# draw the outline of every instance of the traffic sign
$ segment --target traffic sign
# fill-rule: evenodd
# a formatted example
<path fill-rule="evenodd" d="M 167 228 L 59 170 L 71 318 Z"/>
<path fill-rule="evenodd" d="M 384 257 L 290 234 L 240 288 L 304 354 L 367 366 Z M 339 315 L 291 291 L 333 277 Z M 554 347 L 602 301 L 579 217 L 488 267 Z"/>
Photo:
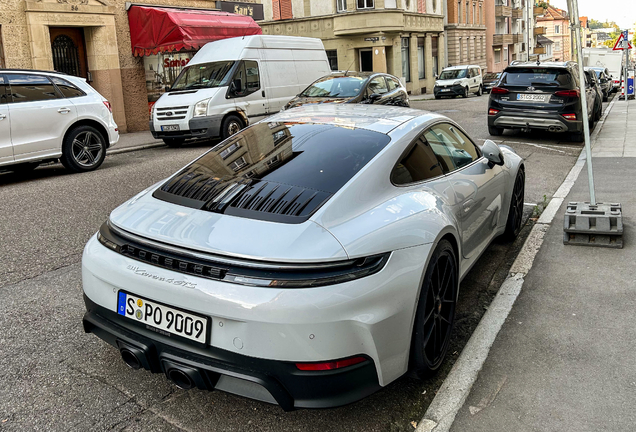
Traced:
<path fill-rule="evenodd" d="M 613 50 L 617 50 L 632 49 L 632 46 L 630 42 L 624 37 L 624 33 L 621 33 L 618 39 L 613 48 Z"/>

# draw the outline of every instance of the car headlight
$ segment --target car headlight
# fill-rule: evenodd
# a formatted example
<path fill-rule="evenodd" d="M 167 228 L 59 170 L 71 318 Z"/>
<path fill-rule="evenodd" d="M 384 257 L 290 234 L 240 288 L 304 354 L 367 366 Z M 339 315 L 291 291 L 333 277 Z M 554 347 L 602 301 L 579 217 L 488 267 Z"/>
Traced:
<path fill-rule="evenodd" d="M 210 98 L 200 101 L 195 104 L 194 109 L 193 117 L 198 117 L 205 116 L 207 115 L 208 105 Z"/>
<path fill-rule="evenodd" d="M 460 85 L 463 83 L 460 81 L 456 81 L 452 84 L 455 85 Z"/>

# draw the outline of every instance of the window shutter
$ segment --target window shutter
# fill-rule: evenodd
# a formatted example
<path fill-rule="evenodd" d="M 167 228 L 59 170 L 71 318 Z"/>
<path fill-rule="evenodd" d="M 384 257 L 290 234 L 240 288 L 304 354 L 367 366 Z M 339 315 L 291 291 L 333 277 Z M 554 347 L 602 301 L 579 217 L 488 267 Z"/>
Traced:
<path fill-rule="evenodd" d="M 426 13 L 426 0 L 417 0 L 417 12 L 420 13 Z"/>
<path fill-rule="evenodd" d="M 293 18 L 292 9 L 292 0 L 279 0 L 280 2 L 280 13 L 281 19 L 291 19 Z"/>
<path fill-rule="evenodd" d="M 273 20 L 279 20 L 281 19 L 280 6 L 280 0 L 272 0 Z"/>

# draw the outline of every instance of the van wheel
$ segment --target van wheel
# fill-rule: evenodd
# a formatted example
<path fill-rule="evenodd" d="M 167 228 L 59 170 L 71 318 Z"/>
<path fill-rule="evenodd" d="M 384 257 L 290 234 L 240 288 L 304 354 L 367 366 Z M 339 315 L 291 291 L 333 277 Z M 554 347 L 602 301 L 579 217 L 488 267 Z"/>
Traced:
<path fill-rule="evenodd" d="M 490 135 L 493 136 L 498 136 L 502 135 L 504 129 L 493 126 L 488 126 L 488 130 Z"/>
<path fill-rule="evenodd" d="M 74 172 L 85 172 L 95 170 L 103 163 L 106 153 L 106 145 L 105 140 L 101 133 L 93 127 L 84 125 L 86 126 L 79 126 L 71 130 L 65 139 L 62 148 L 62 156 L 60 160 L 67 169 Z"/>
<path fill-rule="evenodd" d="M 185 139 L 173 138 L 165 138 L 163 140 L 166 145 L 171 148 L 177 148 L 182 146 L 185 141 Z"/>
<path fill-rule="evenodd" d="M 482 85 L 480 85 L 478 91 L 476 93 L 477 96 L 481 96 L 483 93 L 483 89 Z"/>
<path fill-rule="evenodd" d="M 223 121 L 222 126 L 222 138 L 225 139 L 233 135 L 243 129 L 244 125 L 242 120 L 237 116 L 232 114 L 227 116 Z"/>
<path fill-rule="evenodd" d="M 468 87 L 465 87 L 464 90 L 463 94 L 461 95 L 463 98 L 467 98 L 468 96 L 469 91 Z"/>
<path fill-rule="evenodd" d="M 425 378 L 440 367 L 448 350 L 451 332 L 454 324 L 455 310 L 459 282 L 457 264 L 454 250 L 449 241 L 444 239 L 439 242 L 431 257 L 420 292 L 413 332 L 410 363 L 413 372 L 421 379 Z"/>

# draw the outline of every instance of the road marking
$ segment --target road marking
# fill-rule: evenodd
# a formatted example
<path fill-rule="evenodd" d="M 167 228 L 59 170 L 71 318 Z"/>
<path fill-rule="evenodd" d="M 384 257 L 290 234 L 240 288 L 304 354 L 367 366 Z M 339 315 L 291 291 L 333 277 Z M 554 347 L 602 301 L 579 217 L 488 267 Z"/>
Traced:
<path fill-rule="evenodd" d="M 449 432 L 458 412 L 464 404 L 472 388 L 494 342 L 496 337 L 507 318 L 522 288 L 525 277 L 532 267 L 533 262 L 542 244 L 545 236 L 561 204 L 569 192 L 585 164 L 585 148 L 583 148 L 575 164 L 562 184 L 552 198 L 548 206 L 532 229 L 510 270 L 509 274 L 460 355 L 417 427 L 416 432 Z M 617 99 L 614 98 L 590 139 L 595 141 L 608 115 Z"/>

